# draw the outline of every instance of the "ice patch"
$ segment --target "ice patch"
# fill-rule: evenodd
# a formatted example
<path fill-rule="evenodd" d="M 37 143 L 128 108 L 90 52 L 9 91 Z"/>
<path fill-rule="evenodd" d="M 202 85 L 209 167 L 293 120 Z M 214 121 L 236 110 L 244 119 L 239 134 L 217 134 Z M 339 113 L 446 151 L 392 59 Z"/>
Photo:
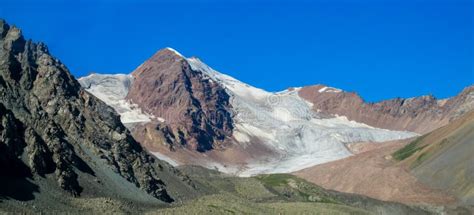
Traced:
<path fill-rule="evenodd" d="M 165 119 L 160 117 L 156 117 L 156 119 L 160 122 L 165 122 Z"/>
<path fill-rule="evenodd" d="M 130 123 L 149 122 L 154 116 L 143 112 L 137 105 L 132 104 L 125 100 L 127 94 L 133 80 L 133 76 L 126 74 L 91 74 L 90 76 L 84 77 L 78 79 L 79 83 L 89 92 L 116 110 L 120 117 L 122 123 L 126 124 Z"/>
<path fill-rule="evenodd" d="M 239 130 L 235 130 L 233 133 L 233 137 L 239 142 L 242 143 L 246 143 L 250 142 L 250 140 L 249 136 L 244 133 L 240 132 Z"/>
<path fill-rule="evenodd" d="M 244 134 L 248 137 L 249 136 L 257 137 L 264 140 L 275 140 L 275 138 L 273 134 L 262 130 L 259 128 L 249 124 L 243 123 L 238 123 L 240 124 L 236 124 L 236 130 L 242 134 Z"/>
<path fill-rule="evenodd" d="M 166 49 L 173 52 L 174 53 L 179 56 L 183 57 L 184 59 L 184 56 L 180 53 L 174 49 L 169 47 L 164 48 Z"/>
<path fill-rule="evenodd" d="M 329 87 L 325 87 L 321 88 L 318 92 L 320 93 L 325 92 L 325 90 Z"/>
<path fill-rule="evenodd" d="M 268 97 L 272 94 L 261 89 L 256 88 L 249 85 L 241 82 L 232 77 L 218 72 L 214 70 L 205 64 L 197 58 L 188 58 L 187 60 L 191 66 L 192 70 L 200 71 L 207 75 L 210 79 L 219 83 L 222 83 L 224 88 L 229 92 L 236 95 L 250 99 L 257 99 L 255 100 L 263 99 Z"/>
<path fill-rule="evenodd" d="M 330 87 L 326 87 L 326 86 L 322 88 L 317 92 L 321 93 L 325 92 L 330 93 L 338 93 L 343 91 L 340 89 Z"/>
<path fill-rule="evenodd" d="M 157 158 L 166 162 L 170 164 L 175 167 L 180 165 L 180 164 L 176 162 L 176 161 L 169 157 L 159 152 L 149 152 L 152 154 Z"/>

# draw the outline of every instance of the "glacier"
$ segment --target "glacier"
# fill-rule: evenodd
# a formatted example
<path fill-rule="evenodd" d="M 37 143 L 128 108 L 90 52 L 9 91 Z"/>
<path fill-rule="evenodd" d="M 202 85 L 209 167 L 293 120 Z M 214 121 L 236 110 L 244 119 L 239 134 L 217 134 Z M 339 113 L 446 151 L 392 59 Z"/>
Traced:
<path fill-rule="evenodd" d="M 245 166 L 235 166 L 208 161 L 208 168 L 216 168 L 221 171 L 242 176 L 248 176 L 265 173 L 285 173 L 292 172 L 316 165 L 348 157 L 353 154 L 346 147 L 347 143 L 370 142 L 382 142 L 413 137 L 419 135 L 413 132 L 401 131 L 395 131 L 371 127 L 365 124 L 349 120 L 343 116 L 324 116 L 312 109 L 312 104 L 297 95 L 300 88 L 293 88 L 279 92 L 269 92 L 246 84 L 230 76 L 216 71 L 197 58 L 187 58 L 183 57 L 190 65 L 193 70 L 200 72 L 209 80 L 220 84 L 231 97 L 234 124 L 233 139 L 242 146 L 250 144 L 252 140 L 257 139 L 268 148 L 276 152 L 275 155 L 247 162 Z M 117 110 L 123 123 L 147 122 L 161 119 L 144 112 L 139 107 L 124 100 L 133 81 L 133 77 L 128 74 L 121 74 L 107 75 L 93 74 L 78 80 L 85 89 Z M 166 160 L 172 164 L 178 165 L 173 159 L 157 152 L 153 153 L 156 157 Z M 324 91 L 338 93 L 340 89 L 326 87 Z"/>
<path fill-rule="evenodd" d="M 329 118 L 320 116 L 310 108 L 312 104 L 298 96 L 299 87 L 276 93 L 268 92 L 241 82 L 227 75 L 217 72 L 196 58 L 189 58 L 188 60 L 193 69 L 203 73 L 213 80 L 222 84 L 231 96 L 231 102 L 235 115 L 234 120 L 235 124 L 234 137 L 240 144 L 244 144 L 254 137 L 259 138 L 264 144 L 278 152 L 278 156 L 251 163 L 241 170 L 235 173 L 224 168 L 219 170 L 243 176 L 248 176 L 265 173 L 284 173 L 296 171 L 319 164 L 341 159 L 353 155 L 344 144 L 362 142 L 383 142 L 392 140 L 408 138 L 419 135 L 412 132 L 387 130 L 372 127 L 365 124 L 347 120 L 343 115 Z M 326 88 L 332 92 L 338 92 L 340 89 Z"/>
<path fill-rule="evenodd" d="M 126 125 L 135 123 L 148 122 L 155 117 L 142 111 L 137 105 L 125 100 L 125 98 L 133 81 L 133 76 L 126 74 L 92 74 L 78 79 L 79 82 L 85 89 L 87 91 L 106 103 L 117 111 L 121 118 L 121 122 Z"/>

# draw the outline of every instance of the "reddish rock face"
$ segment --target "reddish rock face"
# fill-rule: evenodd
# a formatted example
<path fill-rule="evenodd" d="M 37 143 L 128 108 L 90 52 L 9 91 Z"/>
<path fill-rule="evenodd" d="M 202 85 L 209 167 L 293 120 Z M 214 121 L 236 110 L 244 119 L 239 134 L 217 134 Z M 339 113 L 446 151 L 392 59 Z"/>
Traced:
<path fill-rule="evenodd" d="M 457 96 L 447 100 L 438 100 L 432 96 L 424 96 L 406 99 L 397 98 L 376 103 L 366 103 L 360 96 L 355 93 L 342 91 L 338 92 L 323 90 L 326 87 L 322 85 L 316 85 L 302 88 L 299 92 L 299 96 L 314 104 L 313 109 L 316 111 L 328 114 L 336 114 L 345 116 L 350 120 L 361 122 L 376 127 L 394 130 L 406 130 L 424 134 L 445 125 L 452 120 L 474 108 L 474 86 L 466 88 L 462 93 Z"/>
<path fill-rule="evenodd" d="M 132 73 L 135 79 L 126 98 L 139 106 L 145 111 L 153 115 L 165 119 L 164 123 L 156 125 L 156 131 L 167 135 L 166 141 L 172 148 L 182 145 L 203 152 L 218 147 L 226 138 L 231 136 L 233 127 L 229 99 L 230 97 L 221 86 L 211 80 L 200 71 L 194 71 L 186 60 L 172 49 L 163 49 L 155 54 Z"/>

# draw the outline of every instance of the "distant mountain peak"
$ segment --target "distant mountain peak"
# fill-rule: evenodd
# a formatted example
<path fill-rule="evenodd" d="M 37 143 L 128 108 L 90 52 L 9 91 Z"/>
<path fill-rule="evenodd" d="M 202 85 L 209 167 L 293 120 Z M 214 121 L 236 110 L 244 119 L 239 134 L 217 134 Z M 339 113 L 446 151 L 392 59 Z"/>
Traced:
<path fill-rule="evenodd" d="M 183 55 L 174 49 L 170 47 L 167 47 L 161 50 L 165 51 L 169 51 L 172 52 L 176 55 L 183 57 L 185 57 Z"/>
<path fill-rule="evenodd" d="M 178 60 L 185 59 L 185 57 L 173 48 L 166 47 L 157 51 L 151 58 L 153 60 L 159 60 L 161 61 L 167 59 L 173 59 Z"/>

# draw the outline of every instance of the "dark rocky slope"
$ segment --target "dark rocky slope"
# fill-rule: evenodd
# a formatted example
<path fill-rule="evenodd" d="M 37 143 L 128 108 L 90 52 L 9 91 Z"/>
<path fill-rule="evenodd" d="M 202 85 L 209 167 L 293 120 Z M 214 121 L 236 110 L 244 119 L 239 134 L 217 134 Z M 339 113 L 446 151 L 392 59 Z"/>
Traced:
<path fill-rule="evenodd" d="M 74 196 L 100 193 L 108 186 L 107 195 L 118 195 L 125 186 L 132 190 L 137 188 L 164 202 L 171 202 L 180 196 L 169 193 L 168 187 L 188 192 L 192 190 L 186 181 L 186 177 L 168 165 L 149 156 L 132 137 L 129 132 L 121 123 L 118 115 L 107 105 L 82 89 L 79 84 L 60 61 L 51 56 L 45 44 L 37 44 L 25 39 L 18 28 L 9 26 L 4 20 L 0 20 L 0 176 L 0 198 L 27 200 L 34 198 L 34 193 L 58 187 Z M 121 192 L 124 196 L 131 194 L 139 195 L 141 191 Z M 123 187 L 115 187 L 109 183 L 123 184 Z M 47 183 L 49 187 L 40 187 Z M 166 183 L 162 178 L 167 179 Z"/>

